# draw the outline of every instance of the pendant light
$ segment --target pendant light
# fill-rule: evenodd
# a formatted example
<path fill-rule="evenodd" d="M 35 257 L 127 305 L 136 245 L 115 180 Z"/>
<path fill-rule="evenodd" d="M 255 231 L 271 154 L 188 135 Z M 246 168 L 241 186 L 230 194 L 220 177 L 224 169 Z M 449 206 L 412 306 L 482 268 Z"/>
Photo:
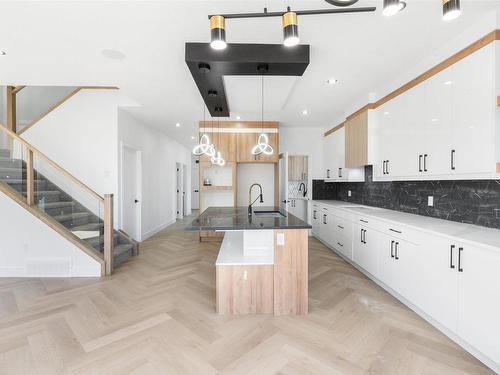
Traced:
<path fill-rule="evenodd" d="M 210 143 L 210 139 L 206 131 L 204 131 L 204 134 L 200 137 L 199 142 L 193 149 L 192 152 L 195 156 L 199 156 L 206 155 L 210 158 L 216 150 L 212 150 Z M 204 100 L 202 101 L 203 109 L 203 125 L 205 128 L 206 112 L 206 108 Z"/>
<path fill-rule="evenodd" d="M 225 160 L 223 159 L 220 151 L 217 151 L 211 159 L 212 164 L 220 166 L 224 166 L 225 164 Z M 220 146 L 220 129 L 219 124 L 220 119 L 218 116 L 218 146 Z"/>
<path fill-rule="evenodd" d="M 268 135 L 264 133 L 264 75 L 264 71 L 267 71 L 267 66 L 259 66 L 258 70 L 262 72 L 261 81 L 261 96 L 262 100 L 261 107 L 261 132 L 258 138 L 257 143 L 252 149 L 251 152 L 254 155 L 259 155 L 263 153 L 266 155 L 272 155 L 274 152 L 273 147 L 269 143 L 269 139 Z"/>
<path fill-rule="evenodd" d="M 215 15 L 210 18 L 211 40 L 210 46 L 214 49 L 218 50 L 222 50 L 227 47 L 225 31 L 225 19 L 223 16 Z"/>
<path fill-rule="evenodd" d="M 283 14 L 282 18 L 283 34 L 283 43 L 286 47 L 290 47 L 298 45 L 300 41 L 298 34 L 298 26 L 297 13 L 290 11 L 290 7 L 288 7 L 287 12 Z"/>
<path fill-rule="evenodd" d="M 461 14 L 460 4 L 460 0 L 443 0 L 443 18 L 441 18 L 445 21 L 450 21 L 459 17 Z"/>
<path fill-rule="evenodd" d="M 401 11 L 406 7 L 406 3 L 404 1 L 396 0 L 384 0 L 383 3 L 383 10 L 382 12 L 384 16 L 391 16 L 395 15 Z"/>

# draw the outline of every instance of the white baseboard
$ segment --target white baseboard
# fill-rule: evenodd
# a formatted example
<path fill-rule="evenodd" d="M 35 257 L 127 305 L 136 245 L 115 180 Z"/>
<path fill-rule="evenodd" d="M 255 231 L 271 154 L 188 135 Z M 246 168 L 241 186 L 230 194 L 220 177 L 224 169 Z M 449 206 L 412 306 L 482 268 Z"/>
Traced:
<path fill-rule="evenodd" d="M 500 375 L 500 365 L 490 359 L 465 341 L 454 332 L 445 327 L 421 309 L 395 291 L 370 273 L 365 270 L 353 261 L 337 250 L 324 242 L 320 238 L 313 235 L 317 240 L 333 251 L 339 256 L 379 286 L 401 302 L 442 333 L 460 346 L 485 365 Z"/>
<path fill-rule="evenodd" d="M 142 235 L 142 241 L 143 241 L 149 238 L 167 227 L 175 223 L 176 221 L 175 217 L 174 219 L 173 219 L 154 228 L 153 229 L 146 232 Z"/>
<path fill-rule="evenodd" d="M 0 277 L 25 277 L 25 268 L 23 267 L 1 267 L 0 270 Z"/>

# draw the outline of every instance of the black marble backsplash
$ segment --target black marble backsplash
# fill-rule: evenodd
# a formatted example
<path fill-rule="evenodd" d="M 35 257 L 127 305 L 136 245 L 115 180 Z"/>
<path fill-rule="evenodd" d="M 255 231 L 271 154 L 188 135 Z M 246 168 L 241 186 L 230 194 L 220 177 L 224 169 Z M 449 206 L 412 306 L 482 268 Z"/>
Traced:
<path fill-rule="evenodd" d="M 327 199 L 338 200 L 400 211 L 459 222 L 467 223 L 500 229 L 500 180 L 425 181 L 372 182 L 372 167 L 367 165 L 365 172 L 366 183 L 334 183 L 321 180 L 313 180 L 313 200 Z M 428 196 L 434 196 L 434 207 L 428 206 Z M 351 197 L 348 196 L 348 191 L 351 191 Z"/>

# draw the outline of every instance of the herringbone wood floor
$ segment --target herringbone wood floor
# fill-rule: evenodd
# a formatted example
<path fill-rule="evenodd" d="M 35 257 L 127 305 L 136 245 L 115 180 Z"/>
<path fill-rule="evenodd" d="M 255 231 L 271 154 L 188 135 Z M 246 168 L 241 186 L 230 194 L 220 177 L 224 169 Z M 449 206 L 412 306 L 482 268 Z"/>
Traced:
<path fill-rule="evenodd" d="M 484 366 L 317 241 L 310 240 L 310 314 L 306 317 L 280 317 L 266 316 L 224 317 L 215 314 L 215 280 L 214 263 L 219 245 L 215 243 L 198 243 L 196 234 L 183 231 L 181 222 L 143 243 L 140 256 L 122 265 L 111 278 L 103 279 L 0 279 L 0 374 L 250 374 L 384 374 L 433 374 L 492 374 Z"/>

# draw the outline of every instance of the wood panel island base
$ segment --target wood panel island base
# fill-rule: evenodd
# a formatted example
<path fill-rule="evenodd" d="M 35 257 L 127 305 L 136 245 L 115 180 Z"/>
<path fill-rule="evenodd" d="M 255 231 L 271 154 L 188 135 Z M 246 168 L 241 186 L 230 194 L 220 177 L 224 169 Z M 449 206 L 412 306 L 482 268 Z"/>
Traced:
<path fill-rule="evenodd" d="M 259 216 L 259 210 L 249 217 L 246 206 L 234 208 L 209 208 L 194 221 L 190 229 L 208 230 L 210 226 L 205 224 L 211 223 L 216 230 L 224 230 L 225 234 L 216 262 L 216 313 L 233 315 L 246 314 L 302 315 L 308 314 L 308 245 L 309 225 L 296 217 L 276 208 L 262 210 L 268 212 L 280 212 L 280 217 Z M 226 219 L 220 217 L 219 214 L 227 215 Z"/>

